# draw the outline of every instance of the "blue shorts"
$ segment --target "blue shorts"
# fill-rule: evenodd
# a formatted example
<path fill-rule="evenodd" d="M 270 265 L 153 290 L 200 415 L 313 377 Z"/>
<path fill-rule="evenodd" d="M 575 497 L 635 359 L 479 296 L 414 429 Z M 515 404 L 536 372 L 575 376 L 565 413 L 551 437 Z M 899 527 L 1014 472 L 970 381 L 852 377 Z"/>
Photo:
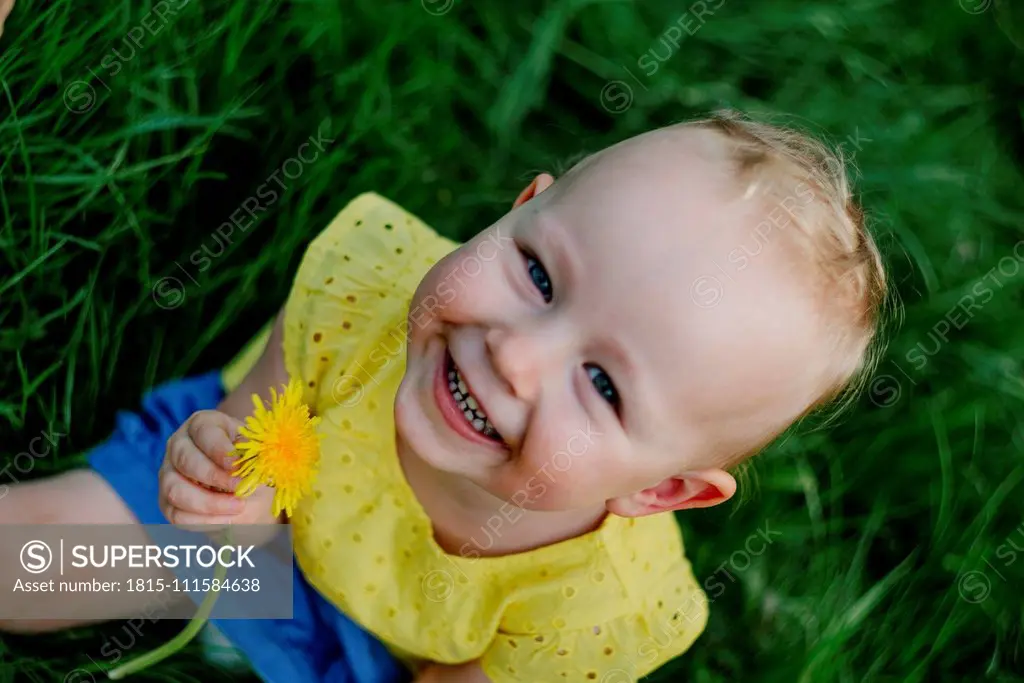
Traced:
<path fill-rule="evenodd" d="M 222 634 L 247 657 L 251 666 L 262 679 L 274 683 L 405 683 L 412 675 L 387 650 L 383 645 L 340 612 L 307 583 L 294 561 L 293 618 L 266 620 L 220 619 L 211 621 Z M 158 471 L 163 459 L 166 442 L 173 432 L 195 411 L 216 408 L 225 394 L 219 371 L 158 385 L 146 394 L 138 413 L 119 412 L 112 437 L 88 453 L 90 466 L 111 485 L 143 524 L 167 524 L 158 506 Z"/>

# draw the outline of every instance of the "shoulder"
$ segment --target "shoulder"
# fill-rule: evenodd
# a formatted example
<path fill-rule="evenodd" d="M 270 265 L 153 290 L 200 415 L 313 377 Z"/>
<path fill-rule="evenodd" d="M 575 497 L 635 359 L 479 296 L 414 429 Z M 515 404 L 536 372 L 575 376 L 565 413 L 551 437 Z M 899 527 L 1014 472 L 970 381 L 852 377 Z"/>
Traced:
<path fill-rule="evenodd" d="M 507 618 L 483 661 L 485 671 L 497 682 L 518 680 L 541 680 L 552 671 L 564 672 L 569 679 L 625 682 L 640 679 L 687 650 L 704 630 L 708 616 L 708 603 L 685 556 L 680 529 L 670 514 L 632 520 L 618 519 L 602 528 L 599 552 L 589 561 L 589 576 L 566 572 L 537 593 L 522 620 Z M 514 670 L 520 678 L 508 676 Z"/>
<path fill-rule="evenodd" d="M 391 200 L 375 192 L 363 192 L 347 203 L 322 231 L 310 243 L 307 253 L 329 253 L 336 258 L 334 265 L 339 268 L 347 267 L 348 263 L 370 260 L 381 262 L 373 265 L 388 266 L 430 265 L 458 245 L 454 242 L 443 237 L 418 217 Z"/>
<path fill-rule="evenodd" d="M 622 533 L 609 544 L 610 559 L 622 584 L 624 593 L 629 594 L 630 610 L 614 619 L 617 633 L 624 646 L 634 648 L 644 675 L 687 650 L 705 628 L 709 613 L 707 597 L 701 588 L 686 553 L 682 532 L 673 515 L 667 513 L 627 520 Z"/>

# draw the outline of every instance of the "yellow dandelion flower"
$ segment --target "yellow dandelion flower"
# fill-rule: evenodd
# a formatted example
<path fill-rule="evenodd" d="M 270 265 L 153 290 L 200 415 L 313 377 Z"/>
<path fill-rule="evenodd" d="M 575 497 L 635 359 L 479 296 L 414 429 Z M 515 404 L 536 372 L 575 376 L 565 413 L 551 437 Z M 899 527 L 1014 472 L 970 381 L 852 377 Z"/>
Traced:
<path fill-rule="evenodd" d="M 279 515 L 282 510 L 290 517 L 301 498 L 310 492 L 319 466 L 319 435 L 314 427 L 320 422 L 320 417 L 310 417 L 309 408 L 301 400 L 303 386 L 294 378 L 280 395 L 273 387 L 269 409 L 257 394 L 252 396 L 255 411 L 238 431 L 247 441 L 237 443 L 235 453 L 238 457 L 233 475 L 242 478 L 236 490 L 237 497 L 247 497 L 262 484 L 275 488 L 273 515 Z"/>

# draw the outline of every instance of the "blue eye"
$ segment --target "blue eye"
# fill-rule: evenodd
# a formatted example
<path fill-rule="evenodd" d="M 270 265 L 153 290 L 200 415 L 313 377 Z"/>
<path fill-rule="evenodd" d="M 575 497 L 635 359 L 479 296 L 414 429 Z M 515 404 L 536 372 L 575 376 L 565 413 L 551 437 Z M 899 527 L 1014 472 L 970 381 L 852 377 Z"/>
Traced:
<path fill-rule="evenodd" d="M 546 271 L 537 259 L 524 252 L 528 272 L 534 285 L 542 295 L 546 303 L 550 303 L 553 297 L 553 287 L 550 279 Z"/>
<path fill-rule="evenodd" d="M 605 371 L 598 366 L 589 364 L 584 366 L 586 369 L 594 387 L 603 398 L 614 408 L 618 411 L 620 407 L 620 398 L 611 379 Z"/>

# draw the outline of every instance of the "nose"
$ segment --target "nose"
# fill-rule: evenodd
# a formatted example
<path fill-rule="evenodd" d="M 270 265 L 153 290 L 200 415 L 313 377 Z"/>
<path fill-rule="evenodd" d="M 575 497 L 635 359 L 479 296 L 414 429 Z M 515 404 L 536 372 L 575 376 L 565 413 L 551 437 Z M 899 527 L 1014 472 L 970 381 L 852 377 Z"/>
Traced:
<path fill-rule="evenodd" d="M 495 327 L 488 330 L 485 336 L 485 344 L 490 361 L 497 375 L 505 382 L 507 390 L 518 399 L 529 401 L 536 399 L 543 377 L 555 376 L 555 367 L 564 366 L 568 347 L 568 339 L 551 325 L 539 325 L 529 327 L 503 328 Z"/>

